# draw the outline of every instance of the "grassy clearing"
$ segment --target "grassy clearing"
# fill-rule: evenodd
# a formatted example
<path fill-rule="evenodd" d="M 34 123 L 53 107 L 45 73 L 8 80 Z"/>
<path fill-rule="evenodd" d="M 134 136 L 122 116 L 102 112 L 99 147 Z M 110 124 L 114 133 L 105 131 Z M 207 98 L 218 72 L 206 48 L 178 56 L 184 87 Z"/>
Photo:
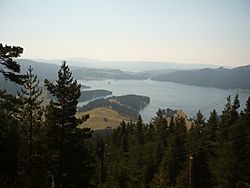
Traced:
<path fill-rule="evenodd" d="M 76 116 L 79 117 L 83 116 L 81 115 L 89 114 L 90 116 L 90 118 L 85 122 L 78 127 L 84 128 L 85 126 L 94 130 L 100 130 L 108 128 L 115 128 L 120 125 L 121 120 L 128 121 L 128 118 L 122 116 L 117 112 L 111 109 L 103 107 L 101 107 L 89 111 L 87 112 L 78 112 Z"/>

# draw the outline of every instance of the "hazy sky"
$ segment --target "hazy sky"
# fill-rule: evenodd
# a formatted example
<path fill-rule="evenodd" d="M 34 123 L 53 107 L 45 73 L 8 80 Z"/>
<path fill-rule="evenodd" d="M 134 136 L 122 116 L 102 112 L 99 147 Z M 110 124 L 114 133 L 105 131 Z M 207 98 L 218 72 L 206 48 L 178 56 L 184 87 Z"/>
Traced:
<path fill-rule="evenodd" d="M 167 61 L 185 63 L 197 63 L 218 64 L 232 66 L 246 64 L 250 64 L 250 0 L 136 0 L 0 0 L 0 43 L 12 45 L 19 45 L 23 47 L 25 51 L 22 57 L 27 58 L 41 58 L 45 59 L 56 58 L 83 57 L 94 58 L 104 60 L 122 60 Z"/>

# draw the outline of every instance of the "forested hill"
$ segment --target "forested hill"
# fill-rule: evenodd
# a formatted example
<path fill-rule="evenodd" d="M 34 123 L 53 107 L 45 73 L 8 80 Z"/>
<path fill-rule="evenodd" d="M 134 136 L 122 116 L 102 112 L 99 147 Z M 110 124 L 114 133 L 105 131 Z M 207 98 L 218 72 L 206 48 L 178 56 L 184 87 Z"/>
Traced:
<path fill-rule="evenodd" d="M 78 80 L 92 80 L 113 79 L 121 80 L 125 79 L 146 79 L 145 75 L 143 74 L 136 74 L 122 71 L 118 69 L 93 68 L 87 67 L 73 66 L 71 67 L 74 78 Z M 31 65 L 34 69 L 34 73 L 38 75 L 38 77 L 42 80 L 45 78 L 52 79 L 56 79 L 57 77 L 57 73 L 59 66 L 59 65 L 54 64 L 35 61 L 27 59 L 18 59 L 17 62 L 21 65 L 21 69 L 24 73 L 26 72 L 29 65 Z"/>
<path fill-rule="evenodd" d="M 97 68 L 81 67 L 73 66 L 75 67 L 71 67 L 74 78 L 78 80 L 97 80 L 112 79 L 119 80 L 134 79 L 139 80 L 148 78 L 145 74 L 141 73 L 135 74 L 137 73 L 125 72 L 118 69 L 107 69 Z M 21 65 L 21 72 L 25 74 L 27 71 L 30 64 L 33 68 L 33 72 L 37 75 L 40 82 L 43 82 L 45 78 L 52 80 L 56 80 L 59 67 L 59 65 L 54 64 L 35 61 L 27 59 L 19 59 L 15 60 Z M 19 86 L 13 83 L 9 82 L 5 82 L 5 81 L 2 75 L 0 75 L 0 89 L 3 89 L 1 90 L 7 89 L 7 92 L 15 95 L 17 90 L 21 89 L 20 88 Z"/>
<path fill-rule="evenodd" d="M 81 91 L 81 97 L 80 95 L 79 100 L 80 102 L 84 102 L 88 101 L 102 97 L 103 97 L 107 96 L 112 95 L 112 91 L 104 90 L 86 90 Z"/>
<path fill-rule="evenodd" d="M 137 119 L 139 115 L 139 111 L 146 107 L 150 102 L 150 98 L 146 96 L 132 95 L 125 95 L 121 96 L 116 96 L 110 97 L 106 99 L 102 98 L 103 99 L 98 99 L 94 101 L 89 102 L 88 104 L 81 107 L 78 111 L 80 112 L 84 112 L 89 111 L 96 108 L 102 107 L 106 107 L 116 111 L 121 115 L 127 117 L 131 119 Z"/>
<path fill-rule="evenodd" d="M 196 70 L 192 70 L 178 71 L 167 74 L 159 75 L 152 78 L 153 80 L 162 81 L 167 81 L 181 83 L 185 84 L 201 86 L 210 87 L 214 87 L 226 89 L 250 89 L 250 65 L 245 65 L 247 66 L 242 66 L 232 69 L 220 68 L 214 69 L 208 68 Z"/>

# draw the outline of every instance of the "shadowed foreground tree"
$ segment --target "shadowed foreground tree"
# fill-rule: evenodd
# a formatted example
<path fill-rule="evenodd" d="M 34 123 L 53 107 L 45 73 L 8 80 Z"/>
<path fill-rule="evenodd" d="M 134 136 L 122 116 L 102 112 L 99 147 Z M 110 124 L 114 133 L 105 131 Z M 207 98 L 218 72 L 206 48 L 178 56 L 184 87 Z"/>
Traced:
<path fill-rule="evenodd" d="M 38 153 L 38 147 L 41 142 L 41 128 L 43 124 L 42 118 L 43 112 L 41 105 L 43 101 L 42 96 L 41 98 L 42 91 L 39 87 L 39 80 L 37 80 L 37 76 L 32 73 L 33 69 L 30 65 L 20 93 L 18 91 L 18 94 L 21 104 L 19 111 L 19 120 L 21 125 L 21 129 L 22 141 L 20 147 L 22 147 L 22 151 L 20 156 L 24 162 L 22 172 L 28 175 L 22 181 L 27 178 L 25 185 L 27 187 L 39 187 L 37 186 L 43 182 L 37 181 L 42 179 L 42 173 L 38 173 L 43 169 L 40 167 L 35 167 L 41 159 Z"/>
<path fill-rule="evenodd" d="M 19 147 L 18 149 L 19 137 L 19 123 L 15 117 L 15 113 L 17 112 L 18 108 L 19 101 L 13 95 L 6 94 L 6 90 L 0 90 L 0 168 L 0 187 L 14 187 L 16 183 L 18 164 L 18 155 Z M 12 81 L 18 84 L 23 83 L 24 76 L 20 74 L 20 65 L 11 58 L 18 58 L 23 51 L 22 47 L 9 46 L 0 44 L 0 72 L 7 81 Z"/>
<path fill-rule="evenodd" d="M 18 57 L 23 53 L 23 49 L 22 47 L 14 46 L 6 46 L 8 45 L 2 46 L 4 45 L 0 44 L 0 73 L 2 73 L 5 78 L 16 83 L 21 84 L 23 83 L 23 78 L 26 76 L 21 75 L 20 72 L 20 65 L 15 61 L 12 59 Z"/>
<path fill-rule="evenodd" d="M 45 80 L 45 85 L 50 93 L 57 99 L 50 102 L 50 104 L 47 108 L 46 116 L 47 128 L 47 135 L 49 150 L 49 170 L 54 181 L 56 187 L 88 187 L 92 170 L 90 166 L 91 160 L 84 143 L 85 139 L 91 136 L 89 129 L 81 129 L 77 127 L 81 122 L 87 120 L 88 116 L 85 116 L 80 119 L 76 119 L 75 115 L 77 111 L 78 98 L 80 97 L 80 84 L 78 84 L 76 80 L 73 80 L 72 74 L 64 61 L 58 72 L 58 79 L 55 83 Z"/>

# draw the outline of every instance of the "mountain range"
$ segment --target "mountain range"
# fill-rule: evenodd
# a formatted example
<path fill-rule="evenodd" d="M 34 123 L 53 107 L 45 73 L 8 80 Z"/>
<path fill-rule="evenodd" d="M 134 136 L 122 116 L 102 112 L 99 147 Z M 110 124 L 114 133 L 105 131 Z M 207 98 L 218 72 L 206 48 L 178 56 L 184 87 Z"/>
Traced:
<path fill-rule="evenodd" d="M 122 80 L 135 79 L 137 80 L 150 79 L 158 81 L 174 82 L 179 83 L 199 86 L 220 88 L 227 89 L 250 89 L 250 65 L 247 65 L 234 68 L 225 68 L 221 67 L 217 68 L 208 68 L 194 69 L 193 65 L 188 66 L 187 64 L 182 67 L 181 65 L 164 63 L 165 68 L 161 68 L 156 64 L 153 69 L 151 64 L 151 70 L 143 70 L 139 72 L 136 72 L 137 68 L 136 69 L 137 64 L 134 65 L 134 71 L 123 71 L 119 69 L 105 68 L 96 68 L 84 67 L 85 64 L 80 64 L 80 60 L 78 61 L 68 62 L 74 78 L 78 80 L 100 80 L 109 79 Z M 24 73 L 27 71 L 29 65 L 31 65 L 35 74 L 36 74 L 41 82 L 46 78 L 50 80 L 57 80 L 57 73 L 61 62 L 59 61 L 45 60 L 45 63 L 43 60 L 35 61 L 27 59 L 18 59 L 16 60 L 21 66 L 21 72 Z M 6 89 L 10 93 L 15 94 L 19 87 L 15 84 L 10 82 L 6 82 L 2 75 L 0 75 L 0 89 Z M 135 62 L 131 62 L 127 64 L 125 62 L 123 66 L 131 66 L 133 69 L 132 63 Z M 93 60 L 88 63 L 85 63 L 89 65 L 98 62 Z M 202 67 L 200 64 L 195 67 Z M 149 66 L 148 62 L 143 62 Z M 138 63 L 141 67 L 143 64 Z M 162 62 L 160 66 L 163 66 Z"/>
<path fill-rule="evenodd" d="M 250 65 L 245 65 L 247 66 L 242 66 L 231 69 L 224 68 L 222 67 L 215 69 L 207 68 L 195 70 L 188 70 L 178 71 L 172 72 L 168 74 L 162 74 L 154 76 L 152 79 L 153 80 L 161 81 L 174 82 L 191 85 L 201 86 L 208 87 L 213 87 L 227 89 L 250 89 Z"/>

